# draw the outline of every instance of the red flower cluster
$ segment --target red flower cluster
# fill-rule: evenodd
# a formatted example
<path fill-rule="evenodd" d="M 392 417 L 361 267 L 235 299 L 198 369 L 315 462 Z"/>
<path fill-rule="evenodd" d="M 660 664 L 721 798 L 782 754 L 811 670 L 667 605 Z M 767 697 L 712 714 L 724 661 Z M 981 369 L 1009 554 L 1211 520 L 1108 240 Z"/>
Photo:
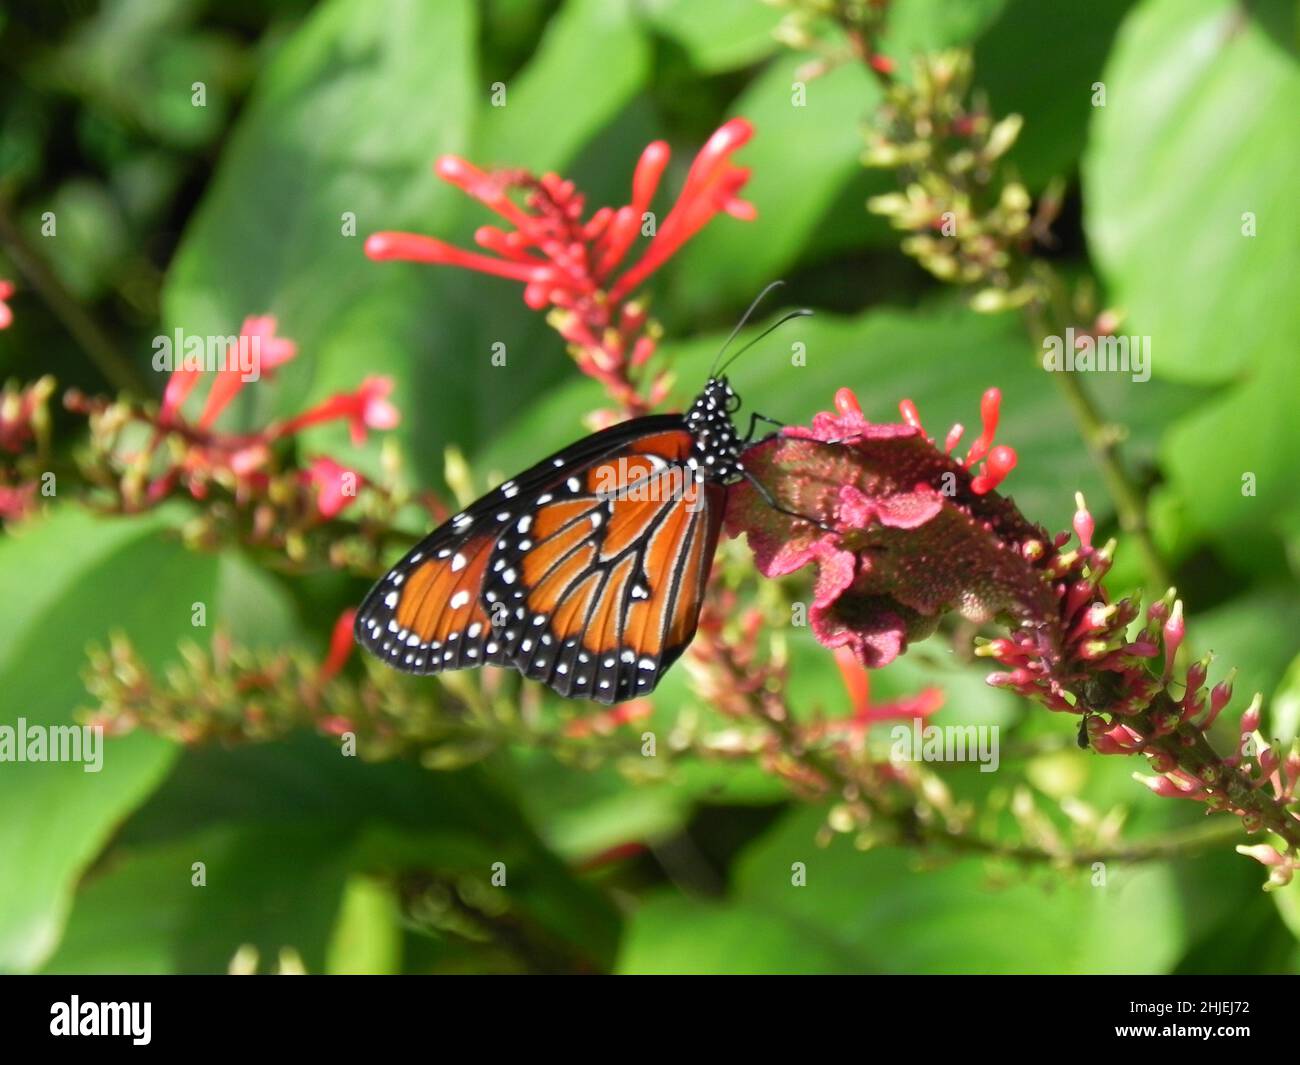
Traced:
<path fill-rule="evenodd" d="M 154 476 L 147 486 L 146 497 L 153 503 L 168 495 L 180 481 L 194 498 L 205 498 L 213 480 L 229 484 L 238 495 L 253 495 L 266 488 L 272 445 L 308 427 L 332 421 L 346 420 L 354 444 L 363 444 L 369 429 L 392 429 L 401 417 L 388 398 L 393 386 L 390 378 L 367 376 L 355 392 L 336 395 L 295 416 L 252 434 L 237 435 L 218 432 L 216 424 L 250 379 L 244 368 L 233 362 L 215 373 L 198 417 L 190 421 L 181 412 L 204 372 L 184 365 L 171 371 L 157 420 L 158 434 L 177 433 L 187 444 L 182 457 Z M 325 456 L 314 456 L 298 475 L 300 485 L 312 493 L 317 515 L 325 520 L 336 516 L 355 499 L 362 475 Z M 258 377 L 272 376 L 277 368 L 297 356 L 297 344 L 276 334 L 276 318 L 266 315 L 246 318 L 239 339 L 255 353 Z"/>
<path fill-rule="evenodd" d="M 0 449 L 11 454 L 20 454 L 35 440 L 43 425 L 48 424 L 47 402 L 55 387 L 54 378 L 46 376 L 31 384 L 20 388 L 14 385 L 7 385 L 0 397 Z"/>
<path fill-rule="evenodd" d="M 730 533 L 746 532 L 761 572 L 775 578 L 813 562 L 818 567 L 810 619 L 816 638 L 836 651 L 842 667 L 885 665 L 952 610 L 976 622 L 999 621 L 1009 634 L 981 642 L 976 651 L 1006 667 L 988 680 L 1057 711 L 1083 715 L 1081 738 L 1101 754 L 1143 754 L 1158 776 L 1142 780 L 1159 795 L 1189 799 L 1238 815 L 1248 831 L 1272 830 L 1292 843 L 1300 832 L 1295 804 L 1300 773 L 1300 748 L 1283 759 L 1259 734 L 1259 697 L 1242 716 L 1236 751 L 1225 757 L 1216 753 L 1205 737 L 1232 697 L 1232 677 L 1207 689 L 1208 656 L 1179 672 L 1175 659 L 1185 637 L 1182 607 L 1171 593 L 1148 608 L 1142 629 L 1128 635 L 1141 611 L 1133 599 L 1111 604 L 1103 585 L 1115 546 L 1093 547 L 1095 522 L 1080 495 L 1072 532 L 1050 537 L 992 490 L 1015 464 L 1014 450 L 993 446 L 1000 397 L 991 389 L 982 402 L 984 431 L 961 463 L 949 457 L 961 430 L 950 432 L 944 452 L 925 436 L 911 402 L 901 403 L 905 424 L 873 425 L 864 418 L 852 393 L 842 389 L 836 398 L 837 414 L 817 414 L 810 428 L 793 427 L 745 455 L 747 469 L 790 510 L 816 519 L 833 532 L 776 511 L 748 484 L 731 494 L 726 518 Z M 1269 866 L 1272 883 L 1287 883 L 1298 861 L 1265 845 L 1244 851 Z"/>
<path fill-rule="evenodd" d="M 468 251 L 424 235 L 382 231 L 367 238 L 366 253 L 374 260 L 396 259 L 456 266 L 523 282 L 525 302 L 536 311 L 552 307 L 551 322 L 568 342 L 581 371 L 601 381 L 631 414 L 651 408 L 663 399 L 669 382 L 661 376 L 645 400 L 637 394 L 632 377 L 652 356 L 657 344 L 643 305 L 628 297 L 720 211 L 748 221 L 756 215 L 752 205 L 738 198 L 750 172 L 733 164 L 730 157 L 752 137 L 753 129 L 744 119 L 732 119 L 714 133 L 693 161 L 677 201 L 657 226 L 648 212 L 671 155 L 667 142 L 655 141 L 643 151 L 633 176 L 630 202 L 620 207 L 601 207 L 584 219 L 586 199 L 573 183 L 550 172 L 539 177 L 519 169 L 485 171 L 458 157 L 444 156 L 437 161 L 436 174 L 498 214 L 511 228 L 486 225 L 476 230 L 475 241 L 486 253 Z M 632 266 L 624 266 L 630 251 L 643 232 L 652 237 Z"/>
<path fill-rule="evenodd" d="M 9 470 L 0 470 L 0 521 L 19 522 L 34 509 L 38 484 L 33 475 L 40 466 L 38 457 L 47 446 L 50 418 L 47 403 L 55 388 L 54 379 L 48 375 L 24 387 L 8 383 L 0 395 L 0 452 L 21 457 Z M 26 452 L 28 462 L 22 459 Z M 30 464 L 36 462 L 36 469 Z"/>
<path fill-rule="evenodd" d="M 246 317 L 240 331 L 239 343 L 255 354 L 259 373 L 271 373 L 280 365 L 293 359 L 298 352 L 295 342 L 275 336 L 276 320 L 271 315 Z M 242 389 L 247 379 L 238 365 L 231 365 L 216 373 L 208 393 L 204 407 L 195 424 L 201 430 L 209 430 L 229 404 Z M 202 376 L 202 370 L 179 366 L 169 376 L 159 417 L 166 422 L 177 418 L 182 407 Z"/>
<path fill-rule="evenodd" d="M 12 282 L 0 278 L 0 330 L 8 328 L 12 323 L 13 318 L 12 311 L 7 302 L 12 296 L 15 290 Z"/>
<path fill-rule="evenodd" d="M 984 432 L 963 461 L 954 460 L 926 437 L 911 401 L 902 402 L 905 424 L 873 424 L 864 417 L 854 393 L 842 388 L 836 397 L 837 412 L 816 414 L 810 428 L 792 427 L 746 454 L 746 469 L 775 493 L 786 509 L 819 519 L 832 533 L 774 510 L 747 482 L 738 486 L 729 497 L 727 524 L 733 536 L 745 531 L 761 572 L 770 577 L 783 576 L 811 563 L 818 567 L 809 621 L 818 640 L 830 648 L 848 647 L 864 666 L 878 669 L 903 652 L 909 641 L 929 635 L 944 612 L 955 609 L 974 620 L 988 620 L 1001 612 L 1028 613 L 1046 606 L 1043 590 L 1007 543 L 1042 536 L 1009 503 L 991 491 L 1016 463 L 1013 449 L 992 446 L 1000 398 L 995 388 L 984 394 Z M 950 451 L 962 433 L 958 426 L 947 436 Z"/>

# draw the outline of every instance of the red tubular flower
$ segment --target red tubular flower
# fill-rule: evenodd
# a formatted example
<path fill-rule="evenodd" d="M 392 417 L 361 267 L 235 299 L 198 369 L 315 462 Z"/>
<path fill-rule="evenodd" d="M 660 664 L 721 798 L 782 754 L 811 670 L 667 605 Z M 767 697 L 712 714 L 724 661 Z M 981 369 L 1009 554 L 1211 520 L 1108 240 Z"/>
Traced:
<path fill-rule="evenodd" d="M 36 482 L 13 486 L 0 485 L 0 520 L 7 522 L 19 522 L 35 509 Z"/>
<path fill-rule="evenodd" d="M 916 694 L 892 701 L 873 705 L 870 695 L 870 674 L 848 645 L 835 649 L 835 659 L 850 698 L 851 708 L 850 724 L 864 731 L 877 722 L 928 717 L 942 707 L 944 700 L 943 691 L 933 687 L 926 688 Z"/>
<path fill-rule="evenodd" d="M 240 332 L 240 345 L 248 345 L 254 373 L 259 377 L 297 356 L 297 346 L 293 341 L 275 336 L 276 320 L 272 315 L 246 317 Z M 209 429 L 249 379 L 238 365 L 221 370 L 214 380 L 198 422 L 200 428 Z"/>
<path fill-rule="evenodd" d="M 340 672 L 350 656 L 354 647 L 353 628 L 356 609 L 350 608 L 343 611 L 335 623 L 331 635 L 328 653 L 320 669 L 319 680 L 321 684 L 328 682 Z"/>
<path fill-rule="evenodd" d="M 14 285 L 9 281 L 0 279 L 0 330 L 6 329 L 12 324 L 13 318 L 12 311 L 7 302 L 12 296 L 15 290 Z"/>
<path fill-rule="evenodd" d="M 273 315 L 247 317 L 241 327 L 239 338 L 240 350 L 247 350 L 251 359 L 249 377 L 241 366 L 237 352 L 228 352 L 231 364 L 217 371 L 197 424 L 204 430 L 211 429 L 219 416 L 248 381 L 270 373 L 278 366 L 294 358 L 297 352 L 297 345 L 293 341 L 275 336 L 276 320 Z M 169 377 L 160 411 L 160 419 L 165 422 L 177 421 L 184 403 L 199 381 L 202 371 L 178 365 Z"/>
<path fill-rule="evenodd" d="M 655 352 L 655 336 L 640 305 L 626 302 L 630 295 L 720 211 L 748 221 L 756 215 L 752 206 L 738 197 L 750 174 L 730 159 L 754 134 L 749 122 L 736 118 L 719 127 L 696 156 L 678 198 L 639 257 L 629 268 L 623 265 L 636 241 L 671 154 L 666 142 L 654 141 L 644 150 L 633 175 L 630 203 L 617 208 L 601 207 L 585 218 L 585 198 L 572 183 L 549 172 L 539 177 L 520 169 L 485 171 L 458 157 L 444 155 L 435 166 L 436 173 L 501 217 L 508 227 L 480 226 L 474 237 L 482 251 L 468 251 L 427 236 L 398 232 L 376 232 L 366 241 L 366 253 L 372 260 L 404 260 L 456 266 L 523 283 L 525 303 L 534 310 L 553 308 L 552 323 L 568 343 L 582 371 L 600 380 L 629 413 L 643 412 L 663 399 L 668 382 L 657 378 L 647 398 L 637 395 L 632 376 Z"/>
<path fill-rule="evenodd" d="M 353 445 L 360 446 L 366 441 L 368 429 L 385 430 L 394 428 L 400 421 L 400 413 L 388 398 L 393 388 L 392 378 L 385 376 L 367 376 L 355 392 L 337 394 L 314 407 L 272 428 L 268 434 L 273 437 L 281 437 L 294 434 L 310 426 L 341 419 L 347 419 Z"/>
<path fill-rule="evenodd" d="M 647 718 L 653 713 L 653 703 L 647 699 L 638 699 L 625 702 L 607 710 L 572 720 L 565 727 L 565 735 L 575 739 L 593 735 L 607 735 L 619 728 Z"/>
<path fill-rule="evenodd" d="M 718 129 L 701 150 L 693 162 L 678 200 L 662 223 L 642 258 L 614 283 L 610 291 L 610 298 L 617 301 L 632 291 L 674 254 L 720 211 L 742 220 L 751 221 L 757 216 L 753 205 L 740 199 L 738 194 L 750 176 L 750 170 L 733 166 L 729 158 L 753 136 L 752 126 L 743 119 L 733 119 Z M 647 157 L 658 145 L 652 144 L 643 155 L 637 176 L 645 187 L 640 197 L 634 196 L 634 208 L 638 224 L 662 173 L 663 165 L 647 161 Z M 666 165 L 667 149 L 665 145 L 662 149 Z"/>
<path fill-rule="evenodd" d="M 354 501 L 362 479 L 359 474 L 337 463 L 331 458 L 320 456 L 313 459 L 303 475 L 305 480 L 315 489 L 316 508 L 321 518 L 328 520 L 336 516 Z"/>
<path fill-rule="evenodd" d="M 633 177 L 631 203 L 621 208 L 600 208 L 584 221 L 585 198 L 570 182 L 548 173 L 539 178 L 519 169 L 486 172 L 455 156 L 439 158 L 435 173 L 502 217 L 512 228 L 507 231 L 488 225 L 478 229 L 474 240 L 491 255 L 466 251 L 432 238 L 402 232 L 378 232 L 366 240 L 366 255 L 375 260 L 401 259 L 458 266 L 526 283 L 525 300 L 536 309 L 550 305 L 572 310 L 588 299 L 618 303 L 647 278 L 720 211 L 748 220 L 756 216 L 752 206 L 737 197 L 750 172 L 731 163 L 730 157 L 752 137 L 753 129 L 745 119 L 732 119 L 717 130 L 697 155 L 678 198 L 639 260 L 618 279 L 613 278 L 635 240 L 671 154 L 666 142 L 654 141 L 643 152 Z M 517 204 L 510 195 L 515 189 L 523 193 L 524 206 Z"/>

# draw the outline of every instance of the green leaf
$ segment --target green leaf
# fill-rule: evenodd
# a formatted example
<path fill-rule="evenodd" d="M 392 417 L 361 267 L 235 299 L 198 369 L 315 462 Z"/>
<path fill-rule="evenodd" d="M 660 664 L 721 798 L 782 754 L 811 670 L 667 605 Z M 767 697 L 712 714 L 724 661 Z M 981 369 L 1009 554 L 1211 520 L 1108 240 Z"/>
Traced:
<path fill-rule="evenodd" d="M 370 763 L 342 755 L 336 742 L 299 734 L 281 742 L 227 750 L 187 748 L 174 773 L 124 829 L 119 840 L 125 849 L 152 848 L 202 833 L 217 825 L 243 825 L 253 832 L 329 828 L 315 837 L 323 854 L 348 855 L 343 871 L 368 873 L 407 869 L 476 878 L 486 885 L 494 862 L 506 863 L 510 888 L 501 896 L 521 917 L 561 941 L 578 945 L 598 965 L 608 964 L 618 935 L 618 917 L 608 902 L 594 888 L 574 876 L 538 839 L 513 801 L 478 769 L 434 773 L 404 761 Z M 325 962 L 326 936 L 295 944 L 314 972 Z M 219 950 L 208 959 L 209 966 L 223 964 Z M 226 957 L 240 944 L 223 943 Z"/>
<path fill-rule="evenodd" d="M 702 73 L 716 74 L 753 63 L 771 54 L 778 47 L 773 32 L 783 13 L 774 7 L 763 3 L 737 3 L 733 0 L 649 0 L 642 4 L 642 15 L 653 29 L 673 39 L 683 48 L 694 67 Z"/>
<path fill-rule="evenodd" d="M 401 971 L 401 918 L 398 900 L 391 886 L 377 879 L 363 876 L 352 876 L 346 884 L 341 909 L 330 941 L 326 970 L 332 974 L 393 974 Z"/>
<path fill-rule="evenodd" d="M 345 881 L 347 855 L 338 851 L 331 825 L 296 824 L 287 826 L 219 826 L 158 846 L 116 855 L 111 869 L 90 881 L 80 894 L 63 944 L 45 970 L 58 973 L 225 973 L 236 952 L 247 944 L 257 950 L 260 972 L 275 971 L 282 949 L 296 951 L 310 973 L 324 971 L 325 950 Z"/>
<path fill-rule="evenodd" d="M 1271 894 L 1279 914 L 1285 924 L 1297 941 L 1300 941 L 1300 878 L 1294 878 L 1289 884 L 1273 890 Z"/>
<path fill-rule="evenodd" d="M 880 43 L 879 52 L 905 67 L 912 54 L 932 52 L 963 44 L 976 38 L 997 19 L 1009 0 L 905 0 L 890 7 L 886 32 Z"/>
<path fill-rule="evenodd" d="M 1284 675 L 1295 654 L 1295 634 L 1300 625 L 1300 597 L 1294 584 L 1280 584 L 1275 587 L 1252 590 L 1213 610 L 1200 612 L 1190 603 L 1188 639 L 1196 653 L 1214 652 L 1215 658 L 1209 679 L 1215 684 L 1234 668 L 1238 671 L 1234 686 L 1234 699 L 1231 707 L 1222 714 L 1219 727 L 1224 737 L 1236 736 L 1239 715 L 1256 691 L 1267 696 L 1284 683 Z M 1278 729 L 1286 724 L 1286 717 L 1277 718 L 1279 705 L 1270 708 L 1269 726 L 1264 731 L 1271 736 L 1284 736 Z M 1284 715 L 1286 705 L 1283 701 L 1280 705 Z"/>
<path fill-rule="evenodd" d="M 1175 495 L 1169 516 L 1193 537 L 1230 538 L 1237 529 L 1262 529 L 1291 503 L 1291 486 L 1300 474 L 1300 456 L 1292 441 L 1291 397 L 1300 393 L 1300 370 L 1282 338 L 1300 331 L 1300 308 L 1291 281 L 1300 270 L 1300 247 L 1295 238 L 1292 176 L 1300 166 L 1300 149 L 1291 122 L 1300 104 L 1300 77 L 1294 50 L 1294 5 L 1271 0 L 1246 6 L 1230 0 L 1147 0 L 1128 18 L 1105 74 L 1107 105 L 1097 110 L 1085 169 L 1088 238 L 1115 305 L 1128 312 L 1126 330 L 1151 335 L 1154 373 L 1190 381 L 1226 382 L 1225 392 L 1173 428 L 1160 451 Z"/>
<path fill-rule="evenodd" d="M 847 837 L 837 836 L 824 849 L 813 842 L 826 811 L 814 808 L 794 812 L 743 855 L 736 870 L 734 895 L 724 904 L 696 902 L 661 894 L 637 912 L 631 923 L 618 966 L 621 972 L 755 972 L 1001 973 L 1166 972 L 1177 962 L 1185 938 L 1176 902 L 1177 879 L 1168 865 L 1107 870 L 1105 886 L 1092 886 L 1090 870 L 1044 884 L 1022 876 L 994 878 L 979 859 L 966 859 L 920 872 L 911 853 L 891 848 L 859 853 Z M 806 883 L 794 884 L 801 872 Z"/>
<path fill-rule="evenodd" d="M 1133 0 L 1094 0 L 1087 4 L 1047 4 L 1037 0 L 1007 0 L 995 22 L 982 34 L 975 47 L 975 86 L 986 95 L 994 115 L 1021 114 L 1026 122 L 1008 158 L 1030 189 L 1039 190 L 1053 177 L 1071 177 L 1084 150 L 1093 113 L 1092 98 L 1116 32 Z"/>
<path fill-rule="evenodd" d="M 1300 448 L 1295 447 L 1294 398 L 1300 394 L 1300 364 L 1279 342 L 1273 352 L 1266 354 L 1244 382 L 1227 390 L 1226 394 L 1177 420 L 1165 435 L 1159 454 L 1170 481 L 1177 515 L 1189 536 L 1227 541 L 1229 550 L 1243 537 L 1254 547 L 1262 536 L 1272 536 L 1274 525 L 1294 503 L 1294 486 L 1300 478 Z M 1153 353 L 1153 364 L 1159 365 L 1158 346 Z M 1278 337 L 1293 335 L 1279 331 Z"/>
<path fill-rule="evenodd" d="M 679 255 L 673 276 L 673 304 L 692 314 L 722 304 L 744 303 L 766 284 L 796 264 L 842 190 L 861 173 L 862 133 L 855 119 L 868 116 L 880 100 L 880 89 L 861 65 L 847 64 L 820 78 L 796 85 L 798 69 L 806 57 L 794 56 L 777 59 L 742 93 L 729 112 L 749 120 L 756 130 L 753 139 L 737 156 L 737 161 L 754 172 L 740 195 L 755 205 L 759 218 L 751 223 L 721 217 L 712 223 Z M 868 215 L 862 202 L 837 236 L 843 247 L 870 232 L 887 233 L 885 222 Z"/>
<path fill-rule="evenodd" d="M 820 929 L 775 916 L 764 907 L 739 903 L 721 907 L 661 891 L 650 896 L 635 914 L 623 945 L 617 971 L 624 974 L 678 975 L 685 974 L 793 974 L 849 973 L 862 971 L 858 958 L 824 936 Z"/>
<path fill-rule="evenodd" d="M 648 48 L 625 0 L 570 0 L 550 22 L 534 56 L 519 77 L 506 85 L 506 106 L 484 108 L 475 137 L 475 158 L 486 165 L 526 166 L 538 173 L 566 164 L 594 132 L 610 121 L 645 81 L 648 71 Z"/>
<path fill-rule="evenodd" d="M 1300 596 L 1294 583 L 1279 582 L 1272 586 L 1247 591 L 1222 606 L 1206 611 L 1190 611 L 1187 637 L 1202 651 L 1213 651 L 1216 657 L 1211 677 L 1236 665 L 1239 671 L 1235 689 L 1248 697 L 1256 691 L 1269 692 L 1281 681 L 1295 650 L 1295 634 L 1300 625 Z"/>
<path fill-rule="evenodd" d="M 1300 302 L 1294 299 L 1294 278 L 1300 271 L 1300 246 L 1295 239 L 1293 175 L 1300 169 L 1300 140 L 1294 134 L 1295 115 L 1300 112 L 1300 75 L 1294 55 L 1294 4 L 1280 0 L 1245 5 L 1232 0 L 1145 0 L 1125 22 L 1105 73 L 1107 105 L 1096 110 L 1085 167 L 1086 225 L 1092 251 L 1109 286 L 1112 301 L 1128 313 L 1128 329 L 1152 336 L 1154 372 L 1163 376 L 1203 382 L 1222 382 L 1269 362 L 1295 362 L 1284 340 L 1300 332 Z M 1247 214 L 1253 218 L 1257 236 L 1246 235 Z"/>
<path fill-rule="evenodd" d="M 300 635 L 300 627 L 290 595 L 277 577 L 257 567 L 249 558 L 238 552 L 228 552 L 220 555 L 216 591 L 216 619 L 232 636 L 238 644 L 248 647 L 274 647 L 297 641 Z"/>
<path fill-rule="evenodd" d="M 212 139 L 222 129 L 230 103 L 231 82 L 240 82 L 243 70 L 240 51 L 232 37 L 193 28 L 203 6 L 195 0 L 117 0 L 100 6 L 94 16 L 77 24 L 71 35 L 52 55 L 58 85 L 73 89 L 86 99 L 93 115 L 128 128 L 139 125 L 151 138 L 181 148 L 196 148 Z M 191 102 L 196 82 L 203 86 L 204 102 L 200 107 Z M 131 77 L 121 76 L 125 65 L 131 69 Z"/>
<path fill-rule="evenodd" d="M 1268 734 L 1285 746 L 1300 736 L 1300 654 L 1292 660 L 1269 705 L 1269 721 Z"/>
<path fill-rule="evenodd" d="M 161 538 L 167 514 L 138 519 L 99 519 L 74 509 L 63 509 L 0 543 L 0 595 L 8 606 L 0 615 L 0 689 L 5 693 L 2 723 L 12 726 L 21 718 L 30 726 L 72 725 L 75 711 L 90 702 L 80 679 L 87 643 L 104 641 L 112 630 L 126 631 L 150 666 L 173 659 L 178 640 L 197 634 L 190 621 L 194 602 L 212 603 L 216 582 L 216 559 L 188 554 L 175 542 Z M 36 968 L 57 943 L 77 878 L 124 817 L 157 784 L 174 757 L 174 747 L 155 737 L 142 734 L 104 742 L 102 771 L 88 772 L 78 763 L 0 763 L 0 971 Z"/>

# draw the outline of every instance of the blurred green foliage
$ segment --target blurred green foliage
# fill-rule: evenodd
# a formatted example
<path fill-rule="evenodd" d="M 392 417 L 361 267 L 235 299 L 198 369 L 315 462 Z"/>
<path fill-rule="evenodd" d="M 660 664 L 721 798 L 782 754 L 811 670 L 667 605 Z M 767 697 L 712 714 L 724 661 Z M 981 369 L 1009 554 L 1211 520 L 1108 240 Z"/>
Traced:
<path fill-rule="evenodd" d="M 913 398 L 932 432 L 975 419 L 981 389 L 996 383 L 1005 393 L 1002 436 L 1022 457 L 1006 488 L 1031 518 L 1063 528 L 1082 489 L 1105 526 L 1109 510 L 1101 479 L 1014 316 L 978 317 L 914 266 L 863 203 L 892 179 L 861 167 L 862 126 L 880 97 L 874 81 L 852 63 L 808 83 L 807 107 L 791 107 L 791 84 L 803 62 L 771 36 L 781 12 L 741 0 L 438 0 L 110 0 L 8 4 L 0 19 L 0 206 L 155 396 L 148 341 L 158 332 L 231 333 L 246 314 L 274 313 L 303 356 L 240 400 L 246 425 L 259 424 L 381 372 L 394 377 L 406 466 L 419 483 L 442 488 L 444 448 L 463 448 L 480 478 L 512 472 L 575 437 L 601 392 L 574 374 L 560 340 L 504 280 L 363 258 L 361 244 L 376 229 L 410 229 L 466 244 L 486 214 L 430 172 L 440 153 L 572 176 L 596 204 L 623 201 L 639 149 L 659 136 L 676 147 L 669 184 L 679 184 L 694 147 L 725 117 L 745 115 L 758 131 L 742 156 L 758 221 L 717 220 L 654 281 L 654 303 L 684 399 L 697 387 L 722 335 L 760 285 L 784 275 L 790 301 L 812 305 L 807 368 L 791 369 L 779 342 L 749 354 L 733 377 L 750 406 L 789 421 L 805 420 L 849 384 L 872 419 L 893 420 L 899 398 Z M 779 783 L 750 767 L 693 764 L 665 783 L 631 785 L 611 767 L 588 772 L 520 748 L 455 773 L 345 759 L 318 736 L 241 749 L 185 749 L 140 734 L 112 742 L 99 775 L 68 765 L 0 765 L 0 970 L 224 972 L 242 946 L 267 970 L 290 949 L 309 971 L 487 971 L 1255 972 L 1300 969 L 1300 884 L 1266 897 L 1256 867 L 1227 848 L 1145 866 L 1115 863 L 1104 890 L 1089 875 L 818 841 L 826 810 L 792 803 Z M 1293 441 L 1300 323 L 1294 180 L 1300 169 L 1296 4 L 1282 1 L 898 0 L 882 50 L 904 66 L 913 51 L 969 43 L 992 109 L 1026 117 L 1012 160 L 1032 192 L 1059 174 L 1070 189 L 1053 257 L 1072 276 L 1094 271 L 1129 331 L 1153 336 L 1155 380 L 1138 385 L 1116 374 L 1090 383 L 1152 502 L 1157 535 L 1192 606 L 1191 640 L 1275 700 L 1270 734 L 1286 739 L 1300 728 L 1296 572 L 1300 549 L 1300 450 Z M 124 629 L 155 667 L 173 660 L 197 602 L 249 644 L 325 646 L 331 622 L 364 588 L 332 573 L 287 581 L 237 555 L 190 555 L 165 535 L 178 513 L 107 521 L 60 502 L 49 517 L 0 541 L 0 721 L 67 722 L 86 699 L 79 677 L 87 644 Z M 936 683 L 948 693 L 940 722 L 1000 722 L 1007 744 L 1069 735 L 1071 725 L 995 692 L 936 639 L 872 679 L 881 698 Z M 1130 807 L 1130 824 L 1154 834 L 1199 815 L 1133 785 L 1128 763 L 1068 747 L 1006 762 L 1043 796 Z M 0 375 L 110 391 L 116 386 L 25 285 L 0 343 Z M 837 710 L 846 699 L 828 655 L 799 632 L 790 638 L 799 707 Z M 311 433 L 308 446 L 376 471 L 378 441 L 357 453 L 339 426 Z M 658 703 L 674 712 L 693 699 L 680 668 L 665 680 Z M 604 850 L 635 840 L 648 845 L 638 856 L 587 868 Z M 507 344 L 510 388 L 488 361 L 493 342 Z M 989 797 L 1010 786 L 979 777 L 962 785 Z M 1121 545 L 1117 581 L 1141 579 Z M 493 82 L 508 86 L 506 108 L 488 105 Z M 508 868 L 508 890 L 489 886 L 496 862 Z M 1241 495 L 1244 472 L 1258 474 L 1258 495 Z M 58 217 L 57 238 L 39 233 L 47 211 Z M 442 900 L 423 919 L 409 899 Z M 0 249 L 0 277 L 23 278 Z"/>

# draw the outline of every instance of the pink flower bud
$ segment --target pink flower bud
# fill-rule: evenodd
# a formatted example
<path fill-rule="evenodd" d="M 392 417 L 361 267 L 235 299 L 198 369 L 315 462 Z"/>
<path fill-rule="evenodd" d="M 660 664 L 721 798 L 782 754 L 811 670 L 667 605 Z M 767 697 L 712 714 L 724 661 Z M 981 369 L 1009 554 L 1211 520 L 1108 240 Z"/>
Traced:
<path fill-rule="evenodd" d="M 1185 636 L 1185 626 L 1183 618 L 1182 600 L 1175 600 L 1172 611 L 1163 627 L 1165 654 L 1164 678 L 1168 680 L 1171 676 L 1176 656 Z"/>
<path fill-rule="evenodd" d="M 1258 730 L 1261 719 L 1262 695 L 1257 693 L 1242 716 L 1240 724 L 1240 732 L 1243 737 Z"/>
<path fill-rule="evenodd" d="M 1095 528 L 1095 522 L 1092 515 L 1088 510 L 1082 493 L 1076 493 L 1077 508 L 1073 520 L 1073 527 L 1082 547 L 1086 550 L 1091 550 L 1092 540 Z"/>
<path fill-rule="evenodd" d="M 1239 845 L 1235 848 L 1237 852 L 1252 858 L 1267 866 L 1273 867 L 1281 865 L 1288 860 L 1273 847 L 1267 844 L 1247 845 Z"/>
<path fill-rule="evenodd" d="M 899 409 L 905 423 L 923 432 L 923 426 L 919 414 L 913 401 L 909 399 L 902 399 L 899 404 Z M 842 409 L 840 405 L 840 396 L 847 389 L 841 389 L 836 395 L 836 406 L 842 416 L 851 413 Z M 856 396 L 852 399 L 856 404 Z"/>

